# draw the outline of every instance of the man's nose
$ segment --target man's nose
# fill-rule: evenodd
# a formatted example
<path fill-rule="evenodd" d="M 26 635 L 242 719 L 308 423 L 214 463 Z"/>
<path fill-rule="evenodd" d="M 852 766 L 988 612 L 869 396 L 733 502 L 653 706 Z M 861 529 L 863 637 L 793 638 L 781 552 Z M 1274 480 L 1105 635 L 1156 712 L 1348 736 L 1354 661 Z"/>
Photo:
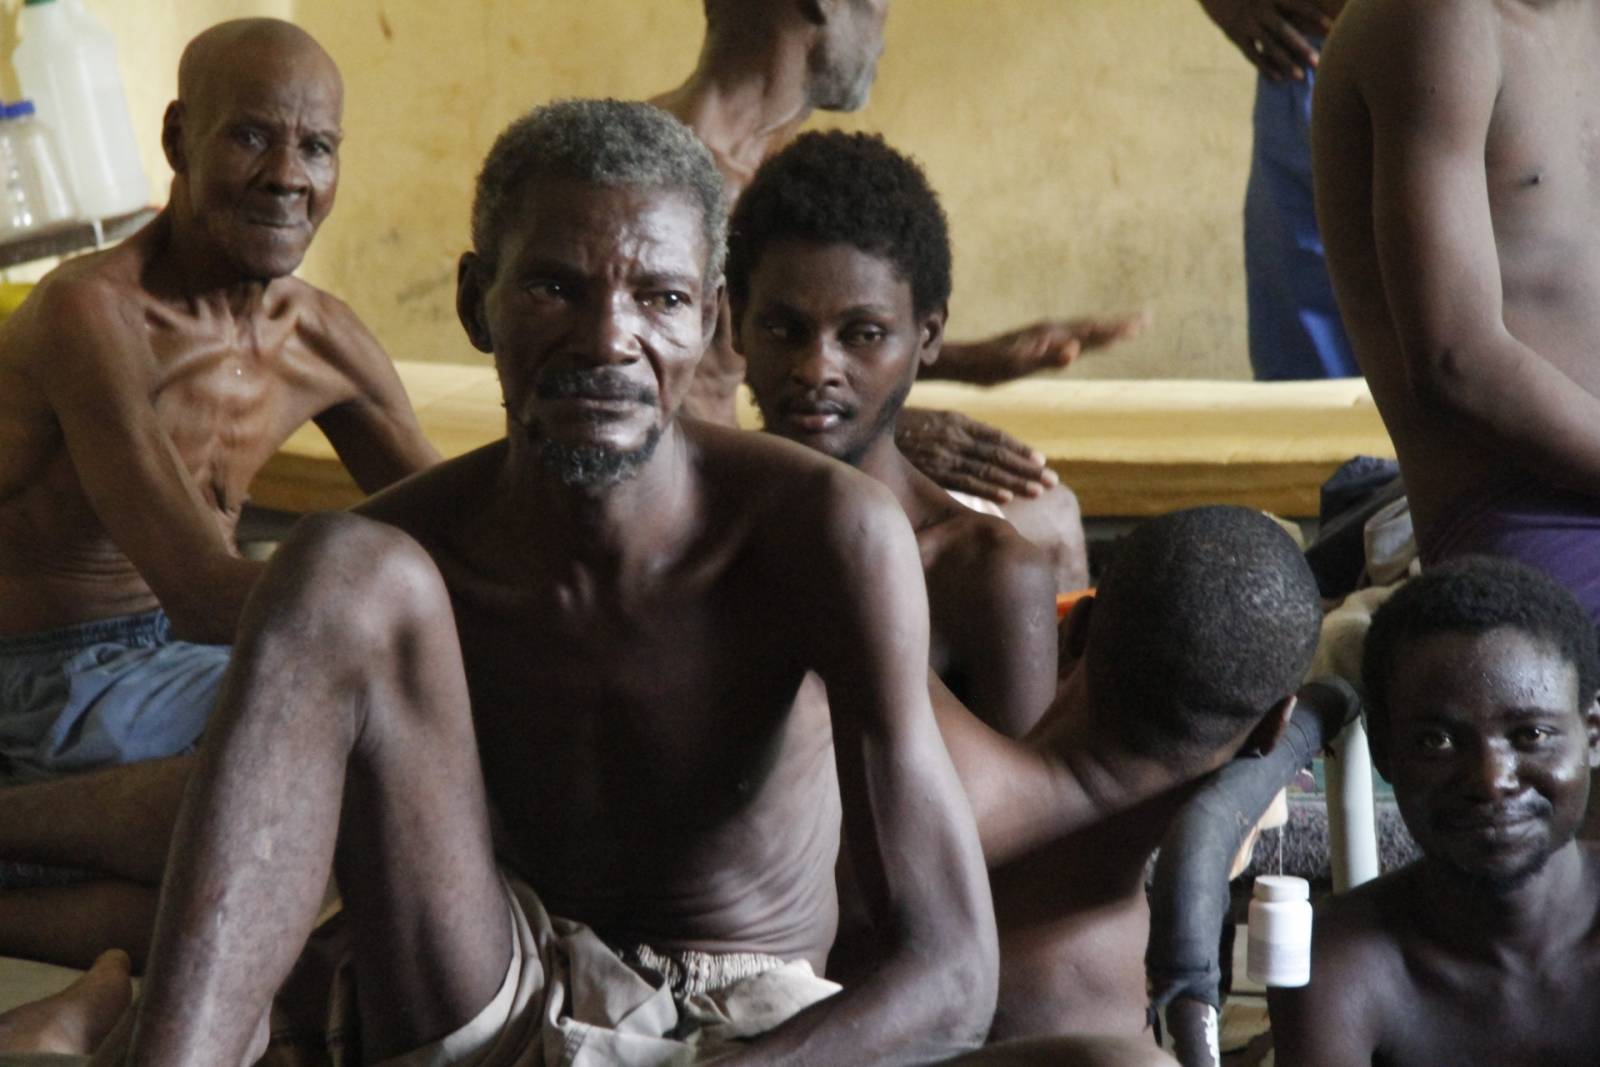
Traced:
<path fill-rule="evenodd" d="M 841 384 L 843 379 L 843 355 L 825 338 L 819 335 L 815 337 L 804 347 L 796 352 L 790 370 L 791 378 L 798 384 L 813 390 Z"/>
<path fill-rule="evenodd" d="M 640 358 L 643 352 L 640 337 L 641 313 L 630 293 L 599 293 L 591 303 L 582 319 L 584 324 L 581 339 L 584 358 L 596 364 L 629 364 Z"/>
<path fill-rule="evenodd" d="M 1493 743 L 1485 743 L 1469 756 L 1466 772 L 1469 777 L 1469 786 L 1476 797 L 1493 800 L 1515 793 L 1519 788 L 1516 755 L 1505 746 Z"/>
<path fill-rule="evenodd" d="M 307 191 L 309 184 L 303 162 L 294 147 L 288 144 L 279 144 L 270 149 L 266 156 L 263 174 L 263 180 L 268 190 L 277 195 L 288 196 L 299 195 Z"/>

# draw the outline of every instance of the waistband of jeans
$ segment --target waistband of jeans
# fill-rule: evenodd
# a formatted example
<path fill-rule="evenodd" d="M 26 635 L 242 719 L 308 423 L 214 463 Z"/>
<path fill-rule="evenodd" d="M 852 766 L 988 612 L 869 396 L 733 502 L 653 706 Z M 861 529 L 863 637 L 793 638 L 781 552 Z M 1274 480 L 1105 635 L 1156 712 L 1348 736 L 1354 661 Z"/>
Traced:
<path fill-rule="evenodd" d="M 170 623 L 164 611 L 158 608 L 147 612 L 101 619 L 43 631 L 11 635 L 0 635 L 0 656 L 48 652 L 68 651 L 103 643 L 148 644 L 170 640 Z"/>

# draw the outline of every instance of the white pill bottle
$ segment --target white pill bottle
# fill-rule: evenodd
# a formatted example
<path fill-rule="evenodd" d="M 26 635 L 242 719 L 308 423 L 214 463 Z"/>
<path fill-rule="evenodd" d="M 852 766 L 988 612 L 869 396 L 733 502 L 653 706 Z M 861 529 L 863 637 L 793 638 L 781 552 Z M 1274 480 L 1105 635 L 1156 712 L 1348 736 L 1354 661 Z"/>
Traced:
<path fill-rule="evenodd" d="M 1246 972 L 1249 978 L 1269 987 L 1299 987 L 1307 985 L 1310 979 L 1312 923 L 1312 908 L 1309 901 L 1309 885 L 1305 879 L 1289 876 L 1259 876 L 1255 880 L 1252 900 L 1248 910 L 1248 944 Z"/>
<path fill-rule="evenodd" d="M 24 95 L 35 101 L 39 122 L 49 128 L 61 155 L 79 216 L 92 220 L 125 214 L 149 205 L 150 188 L 142 167 L 118 68 L 114 36 L 76 0 L 26 0 L 17 25 L 21 39 L 13 55 L 13 64 Z"/>

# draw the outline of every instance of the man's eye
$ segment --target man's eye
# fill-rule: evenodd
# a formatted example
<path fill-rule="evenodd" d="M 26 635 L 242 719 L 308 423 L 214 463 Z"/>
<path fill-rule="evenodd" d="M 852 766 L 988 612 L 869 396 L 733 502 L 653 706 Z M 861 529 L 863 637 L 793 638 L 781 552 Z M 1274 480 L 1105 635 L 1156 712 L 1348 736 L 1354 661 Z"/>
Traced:
<path fill-rule="evenodd" d="M 1539 744 L 1553 735 L 1553 731 L 1541 726 L 1524 726 L 1513 731 L 1511 739 L 1515 744 L 1525 747 Z"/>
<path fill-rule="evenodd" d="M 565 300 L 570 296 L 571 290 L 565 283 L 545 280 L 528 283 L 526 290 L 531 296 L 553 300 Z"/>
<path fill-rule="evenodd" d="M 1417 736 L 1416 741 L 1417 747 L 1426 751 L 1445 751 L 1451 746 L 1451 737 L 1443 731 L 1431 731 Z"/>
<path fill-rule="evenodd" d="M 265 146 L 267 142 L 265 135 L 260 131 L 252 128 L 236 128 L 233 133 L 234 140 L 242 146 L 250 148 L 260 148 Z"/>
<path fill-rule="evenodd" d="M 761 323 L 761 329 L 768 336 L 776 341 L 787 342 L 795 339 L 796 333 L 791 324 L 781 321 L 769 320 Z"/>
<path fill-rule="evenodd" d="M 304 148 L 305 153 L 310 156 L 318 158 L 325 158 L 334 154 L 334 146 L 327 141 L 315 140 L 307 143 Z"/>
<path fill-rule="evenodd" d="M 689 298 L 685 293 L 674 291 L 663 291 L 646 294 L 643 298 L 643 302 L 648 306 L 662 310 L 672 311 L 689 305 Z"/>
<path fill-rule="evenodd" d="M 859 327 L 845 332 L 843 339 L 846 344 L 853 346 L 866 346 L 882 343 L 888 332 L 878 327 Z"/>

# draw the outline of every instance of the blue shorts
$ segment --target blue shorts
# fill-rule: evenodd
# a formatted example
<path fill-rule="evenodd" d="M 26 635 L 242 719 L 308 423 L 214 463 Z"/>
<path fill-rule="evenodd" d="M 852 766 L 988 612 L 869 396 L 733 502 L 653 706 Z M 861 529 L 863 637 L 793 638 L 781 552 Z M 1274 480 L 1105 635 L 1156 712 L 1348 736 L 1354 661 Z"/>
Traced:
<path fill-rule="evenodd" d="M 194 748 L 215 704 L 231 647 L 173 641 L 166 613 L 158 611 L 107 619 L 39 633 L 0 637 L 0 785 L 50 779 L 103 766 L 171 756 Z"/>
<path fill-rule="evenodd" d="M 1255 103 L 1252 163 L 1246 197 L 1244 235 L 1250 358 L 1257 380 L 1293 380 L 1360 376 L 1360 372 L 1344 330 L 1328 274 L 1314 208 L 1310 146 L 1311 105 L 1315 74 L 1309 70 L 1304 81 L 1274 82 L 1260 75 Z"/>

